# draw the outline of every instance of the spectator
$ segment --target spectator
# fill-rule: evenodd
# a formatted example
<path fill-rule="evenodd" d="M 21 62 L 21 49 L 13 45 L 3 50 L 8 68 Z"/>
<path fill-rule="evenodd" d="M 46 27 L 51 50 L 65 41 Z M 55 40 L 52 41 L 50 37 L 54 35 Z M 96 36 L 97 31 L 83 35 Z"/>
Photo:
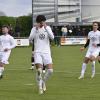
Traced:
<path fill-rule="evenodd" d="M 59 28 L 56 26 L 55 25 L 53 29 L 54 35 L 54 39 L 55 45 L 60 46 L 60 33 L 59 35 L 60 31 L 59 33 Z"/>
<path fill-rule="evenodd" d="M 86 36 L 87 34 L 86 33 L 86 29 L 84 27 L 82 30 L 82 36 Z"/>
<path fill-rule="evenodd" d="M 76 36 L 82 36 L 81 30 L 82 29 L 78 28 L 76 34 Z"/>
<path fill-rule="evenodd" d="M 62 36 L 65 36 L 66 38 L 68 31 L 68 30 L 66 26 L 64 26 L 61 28 Z"/>

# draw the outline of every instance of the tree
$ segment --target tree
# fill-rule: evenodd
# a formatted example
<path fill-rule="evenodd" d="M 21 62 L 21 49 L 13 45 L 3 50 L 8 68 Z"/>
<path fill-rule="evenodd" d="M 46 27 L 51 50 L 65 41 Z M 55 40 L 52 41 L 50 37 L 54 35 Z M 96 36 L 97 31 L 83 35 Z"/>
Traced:
<path fill-rule="evenodd" d="M 18 27 L 18 24 L 21 29 L 21 36 L 29 36 L 30 31 L 32 27 L 32 15 L 28 15 L 30 16 L 22 16 L 17 18 L 16 20 L 16 24 Z"/>
<path fill-rule="evenodd" d="M 15 26 L 15 22 L 16 18 L 14 17 L 1 16 L 0 16 L 0 28 L 4 25 L 12 26 L 12 28 L 13 30 Z"/>

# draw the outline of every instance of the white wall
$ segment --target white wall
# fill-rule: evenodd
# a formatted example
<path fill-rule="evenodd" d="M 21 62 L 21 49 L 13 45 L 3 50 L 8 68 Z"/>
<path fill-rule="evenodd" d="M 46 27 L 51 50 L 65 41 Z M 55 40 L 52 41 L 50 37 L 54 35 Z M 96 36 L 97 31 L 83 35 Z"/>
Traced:
<path fill-rule="evenodd" d="M 99 21 L 98 20 L 100 21 L 99 18 L 100 20 L 100 0 L 81 0 L 82 4 L 82 17 L 83 21 L 90 22 L 94 21 L 95 20 Z"/>

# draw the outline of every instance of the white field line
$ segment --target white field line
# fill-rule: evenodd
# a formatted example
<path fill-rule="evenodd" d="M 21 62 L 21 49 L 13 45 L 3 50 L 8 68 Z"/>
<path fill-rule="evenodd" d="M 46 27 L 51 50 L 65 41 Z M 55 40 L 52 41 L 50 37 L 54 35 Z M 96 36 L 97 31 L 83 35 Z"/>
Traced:
<path fill-rule="evenodd" d="M 75 74 L 79 74 L 81 72 L 79 71 L 67 71 L 69 70 L 65 71 L 59 71 L 55 70 L 54 73 L 62 73 Z M 26 71 L 30 69 L 7 69 L 5 70 L 12 71 Z M 91 74 L 87 72 L 85 72 L 88 74 Z M 32 71 L 34 72 L 36 71 L 34 70 Z M 96 74 L 100 74 L 100 73 L 96 73 Z M 33 70 L 29 70 L 31 71 Z"/>
<path fill-rule="evenodd" d="M 28 83 L 23 85 L 30 86 L 36 85 L 32 83 Z"/>

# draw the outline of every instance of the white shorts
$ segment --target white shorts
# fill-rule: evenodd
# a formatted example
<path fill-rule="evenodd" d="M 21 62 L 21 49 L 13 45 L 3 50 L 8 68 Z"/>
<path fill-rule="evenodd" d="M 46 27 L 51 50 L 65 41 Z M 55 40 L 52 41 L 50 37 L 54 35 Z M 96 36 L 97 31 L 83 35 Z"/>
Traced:
<path fill-rule="evenodd" d="M 10 55 L 11 51 L 6 51 L 8 52 L 0 52 L 0 62 L 4 63 L 5 64 L 9 64 L 8 60 Z"/>
<path fill-rule="evenodd" d="M 92 50 L 88 49 L 88 50 L 85 57 L 90 58 L 90 56 L 94 56 L 96 58 L 99 54 L 99 49 Z"/>
<path fill-rule="evenodd" d="M 50 54 L 46 53 L 34 53 L 34 60 L 35 64 L 43 64 L 41 65 L 45 64 L 43 65 L 52 64 L 52 59 Z"/>

